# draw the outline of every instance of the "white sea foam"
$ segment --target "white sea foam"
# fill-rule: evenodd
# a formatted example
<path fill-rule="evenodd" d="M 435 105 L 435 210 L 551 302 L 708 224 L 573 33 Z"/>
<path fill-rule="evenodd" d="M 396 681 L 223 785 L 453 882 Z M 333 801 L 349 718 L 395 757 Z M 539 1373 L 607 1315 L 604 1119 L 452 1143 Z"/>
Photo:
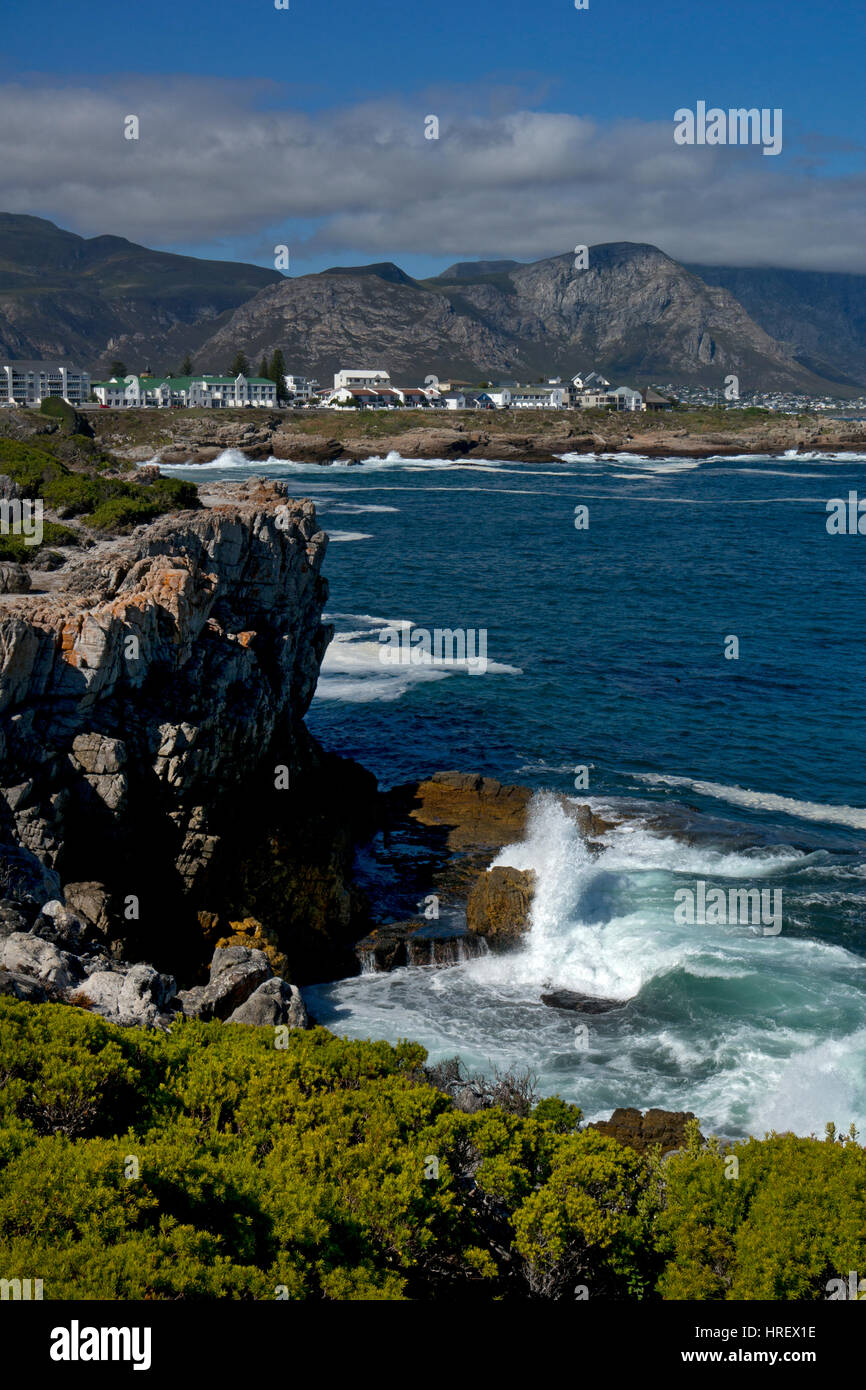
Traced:
<path fill-rule="evenodd" d="M 334 513 L 359 515 L 369 513 L 398 513 L 399 509 L 393 506 L 387 505 L 363 504 L 342 501 L 333 503 L 330 499 L 326 499 L 320 504 L 321 510 Z"/>
<path fill-rule="evenodd" d="M 526 840 L 503 851 L 496 862 L 534 870 L 536 878 L 530 933 L 522 949 L 506 955 L 490 955 L 433 973 L 410 969 L 348 981 L 310 993 L 314 1013 L 324 1008 L 327 1025 L 350 1036 L 414 1036 L 428 1048 L 432 1060 L 459 1053 L 469 1067 L 515 1066 L 535 1070 L 544 1092 L 554 1091 L 580 1103 L 588 1119 L 608 1115 L 615 1104 L 696 1110 L 705 1129 L 725 1133 L 761 1132 L 770 1126 L 821 1131 L 827 1119 L 861 1124 L 866 1113 L 863 1013 L 866 1000 L 866 962 L 840 947 L 794 935 L 764 938 L 743 927 L 687 926 L 674 921 L 673 892 L 683 872 L 755 879 L 757 862 L 752 856 L 697 849 L 643 829 L 610 831 L 598 856 L 593 858 L 559 800 L 541 793 L 532 803 Z M 581 1016 L 543 1007 L 540 993 L 560 987 L 617 1000 L 621 1006 L 606 1014 Z M 761 858 L 764 872 L 785 872 L 786 853 Z M 825 1031 L 831 1018 L 839 1039 L 827 1045 Z M 576 1026 L 589 1032 L 581 1046 L 575 1042 Z"/>
<path fill-rule="evenodd" d="M 478 655 L 462 657 L 438 655 L 421 647 L 412 648 L 412 664 L 384 662 L 380 634 L 389 628 L 410 632 L 417 625 L 410 619 L 387 620 L 374 615 L 324 614 L 324 620 L 343 621 L 364 625 L 335 635 L 326 652 L 321 667 L 315 698 L 319 700 L 339 700 L 356 703 L 397 700 L 420 682 L 445 679 L 455 675 L 470 674 L 473 680 L 482 675 L 523 675 L 522 668 L 486 658 L 483 669 L 479 669 Z"/>
<path fill-rule="evenodd" d="M 787 796 L 724 785 L 687 777 L 658 774 L 637 774 L 639 780 L 652 784 L 688 789 L 696 793 L 752 809 L 780 813 L 803 820 L 848 826 L 859 829 L 866 829 L 866 809 L 804 801 Z"/>
<path fill-rule="evenodd" d="M 331 543 L 350 542 L 372 539 L 372 535 L 368 533 L 336 530 L 329 530 L 327 533 Z"/>

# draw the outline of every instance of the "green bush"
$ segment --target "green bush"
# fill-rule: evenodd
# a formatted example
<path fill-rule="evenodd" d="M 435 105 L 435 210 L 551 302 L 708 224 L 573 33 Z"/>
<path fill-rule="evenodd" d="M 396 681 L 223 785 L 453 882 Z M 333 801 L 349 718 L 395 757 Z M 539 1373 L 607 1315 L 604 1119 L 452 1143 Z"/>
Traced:
<path fill-rule="evenodd" d="M 686 1151 L 662 1163 L 658 1154 L 641 1155 L 592 1129 L 581 1129 L 580 1111 L 553 1097 L 517 1113 L 494 1103 L 468 1114 L 430 1080 L 420 1045 L 341 1040 L 321 1028 L 287 1034 L 285 1049 L 272 1028 L 179 1021 L 168 1035 L 116 1027 L 81 1009 L 0 1000 L 0 1278 L 42 1278 L 45 1298 L 186 1298 L 392 1300 L 535 1298 L 572 1301 L 583 1284 L 591 1297 L 691 1299 L 824 1298 L 827 1279 L 866 1269 L 866 1155 L 859 1146 L 777 1136 L 738 1145 L 739 1177 L 725 1177 L 725 1156 L 692 1138 Z"/>
<path fill-rule="evenodd" d="M 0 438 L 0 472 L 16 482 L 25 498 L 42 498 L 46 506 L 62 517 L 81 516 L 87 524 L 98 530 L 121 531 L 170 511 L 196 507 L 197 489 L 194 483 L 164 477 L 140 484 L 100 475 L 100 461 L 91 472 L 74 471 L 48 453 L 16 441 Z M 56 537 L 55 544 L 67 543 Z M 12 558 L 10 550 L 3 558 Z"/>
<path fill-rule="evenodd" d="M 69 528 L 49 521 L 43 521 L 43 537 L 40 545 L 28 545 L 23 536 L 14 534 L 0 535 L 0 561 L 28 564 L 43 547 L 75 545 L 79 543 L 79 536 Z"/>
<path fill-rule="evenodd" d="M 665 1165 L 666 1205 L 656 1224 L 660 1252 L 668 1261 L 658 1287 L 665 1298 L 731 1300 L 826 1300 L 828 1282 L 853 1270 L 866 1271 L 866 1150 L 855 1143 L 838 1143 L 773 1133 L 761 1141 L 754 1139 L 733 1145 L 729 1156 L 737 1160 L 737 1177 L 725 1175 L 733 1169 L 724 1155 L 707 1149 L 676 1156 Z"/>
<path fill-rule="evenodd" d="M 151 520 L 160 515 L 161 509 L 158 504 L 147 500 L 141 489 L 137 489 L 135 496 L 112 497 L 102 502 L 91 512 L 83 518 L 86 524 L 96 529 L 112 532 L 119 532 L 128 530 L 143 522 Z"/>

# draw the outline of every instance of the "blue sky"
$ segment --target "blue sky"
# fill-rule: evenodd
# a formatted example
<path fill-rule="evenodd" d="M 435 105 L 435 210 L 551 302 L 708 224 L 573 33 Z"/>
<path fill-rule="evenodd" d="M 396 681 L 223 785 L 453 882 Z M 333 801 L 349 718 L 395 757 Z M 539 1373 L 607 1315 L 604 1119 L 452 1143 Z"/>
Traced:
<path fill-rule="evenodd" d="M 289 11 L 276 11 L 271 0 L 186 0 L 182 5 L 154 0 L 142 10 L 91 0 L 86 4 L 46 0 L 8 13 L 4 23 L 0 81 L 13 104 L 29 94 L 54 113 L 66 176 L 44 136 L 27 151 L 27 167 L 0 170 L 0 205 L 48 217 L 88 236 L 108 230 L 163 248 L 270 262 L 276 237 L 292 247 L 294 273 L 340 263 L 394 258 L 415 274 L 440 268 L 453 259 L 495 254 L 523 260 L 569 248 L 585 220 L 588 239 L 668 239 L 679 258 L 750 263 L 777 253 L 781 263 L 859 269 L 856 222 L 866 143 L 862 95 L 866 18 L 859 3 L 819 7 L 800 0 L 661 1 L 593 0 L 579 12 L 571 0 L 479 0 L 396 6 L 383 0 L 292 0 Z M 679 166 L 666 164 L 673 111 L 701 99 L 710 105 L 783 108 L 785 143 L 781 157 L 761 160 L 759 151 L 705 151 L 703 163 L 689 162 L 690 197 Z M 521 184 L 507 168 L 519 115 L 520 140 L 530 125 L 541 155 L 566 129 L 577 154 L 535 185 L 528 172 Z M 112 109 L 136 110 L 143 107 L 142 136 L 131 197 L 122 194 L 133 168 L 107 142 Z M 188 184 L 201 213 L 180 212 L 184 181 L 169 144 L 196 142 L 213 175 Z M 231 132 L 262 149 L 261 114 L 273 122 L 274 149 L 258 168 Z M 496 150 L 471 189 L 466 187 L 467 150 Z M 443 123 L 438 149 L 417 142 L 423 117 L 434 111 Z M 388 184 L 388 161 L 418 211 L 417 226 L 398 205 L 400 187 Z M 400 150 L 400 120 L 415 151 L 416 181 L 409 177 Z M 269 170 L 287 185 L 279 205 L 260 194 Z M 348 166 L 371 176 L 371 205 L 367 207 Z M 235 208 L 227 186 L 227 169 L 236 170 Z M 589 146 L 604 153 L 604 169 L 594 168 Z M 484 192 L 495 214 L 484 227 Z M 689 217 L 698 219 L 690 255 Z M 326 187 L 329 161 L 338 193 Z M 210 201 L 212 183 L 222 186 L 222 197 Z M 729 235 L 718 225 L 731 209 Z M 767 236 L 757 226 L 763 205 Z"/>

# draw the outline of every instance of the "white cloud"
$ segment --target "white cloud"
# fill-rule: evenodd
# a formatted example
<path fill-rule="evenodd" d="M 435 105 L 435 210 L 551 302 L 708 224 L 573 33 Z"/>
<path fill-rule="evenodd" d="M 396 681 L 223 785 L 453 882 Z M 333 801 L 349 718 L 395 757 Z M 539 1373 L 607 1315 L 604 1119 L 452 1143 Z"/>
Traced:
<path fill-rule="evenodd" d="M 576 244 L 623 240 L 652 242 L 678 259 L 725 264 L 771 264 L 866 272 L 863 218 L 865 177 L 820 177 L 791 158 L 767 160 L 758 148 L 677 147 L 673 142 L 673 121 L 602 124 L 575 115 L 522 110 L 483 116 L 467 114 L 471 93 L 440 93 L 427 101 L 370 103 L 309 114 L 277 106 L 282 93 L 267 84 L 181 79 L 161 83 L 132 79 L 109 90 L 35 84 L 0 87 L 4 210 L 51 217 L 85 236 L 109 232 L 163 247 L 247 239 L 252 243 L 283 222 L 305 223 L 314 229 L 291 246 L 294 271 L 308 254 L 368 253 L 375 260 L 415 253 L 452 259 L 497 256 L 531 259 L 563 251 Z M 141 140 L 123 139 L 123 120 L 130 113 L 140 117 Z M 424 117 L 439 115 L 440 140 L 424 140 Z"/>

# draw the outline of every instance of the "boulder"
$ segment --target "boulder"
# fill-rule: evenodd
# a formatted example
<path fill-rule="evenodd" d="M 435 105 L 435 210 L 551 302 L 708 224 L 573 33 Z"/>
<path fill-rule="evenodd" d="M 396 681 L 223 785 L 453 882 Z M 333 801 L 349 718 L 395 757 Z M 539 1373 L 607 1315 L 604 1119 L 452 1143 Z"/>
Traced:
<path fill-rule="evenodd" d="M 165 1027 L 172 1021 L 171 1005 L 176 993 L 176 983 L 173 977 L 161 974 L 148 964 L 137 964 L 127 969 L 113 971 L 101 969 L 94 970 L 83 982 L 67 995 L 68 1002 L 92 1009 L 103 1017 L 122 1026 Z"/>
<path fill-rule="evenodd" d="M 216 949 L 211 963 L 209 984 L 179 992 L 178 997 L 186 1015 L 206 1020 L 214 1018 L 224 1020 L 247 1000 L 262 983 L 273 977 L 273 972 L 263 951 L 233 945 L 232 947 Z"/>
<path fill-rule="evenodd" d="M 5 901 L 15 905 L 31 922 L 43 903 L 60 897 L 62 892 L 58 874 L 40 861 L 36 854 L 24 845 L 4 843 L 0 845 L 0 882 L 4 885 Z"/>
<path fill-rule="evenodd" d="M 162 1022 L 162 1017 L 171 1001 L 177 993 L 176 982 L 172 976 L 161 974 L 148 964 L 135 964 L 126 974 L 117 1000 L 118 1020 L 126 1026 L 155 1026 Z"/>
<path fill-rule="evenodd" d="M 43 985 L 28 975 L 0 968 L 0 995 L 7 995 L 31 1003 L 41 1003 L 48 1002 L 50 996 Z"/>
<path fill-rule="evenodd" d="M 485 938 L 491 950 L 509 950 L 518 946 L 529 927 L 529 919 L 535 879 L 534 871 L 503 867 L 496 867 L 479 876 L 469 895 L 466 911 L 469 931 Z"/>
<path fill-rule="evenodd" d="M 67 884 L 64 890 L 64 896 L 67 906 L 78 916 L 91 925 L 100 936 L 105 937 L 109 936 L 111 931 L 110 900 L 108 892 L 103 884 L 93 881 L 83 881 Z"/>
<path fill-rule="evenodd" d="M 594 1122 L 590 1126 L 641 1153 L 659 1143 L 663 1153 L 684 1147 L 687 1122 L 696 1118 L 692 1112 L 672 1112 L 653 1108 L 642 1114 L 637 1108 L 617 1108 L 609 1120 Z"/>
<path fill-rule="evenodd" d="M 29 592 L 31 588 L 31 578 L 27 571 L 22 565 L 14 563 L 0 563 L 0 594 L 20 594 Z"/>
<path fill-rule="evenodd" d="M 43 905 L 40 915 L 33 924 L 32 931 L 42 939 L 50 942 L 61 949 L 76 954 L 80 952 L 88 933 L 87 924 L 74 912 L 59 900 L 54 899 Z"/>
<path fill-rule="evenodd" d="M 9 971 L 31 977 L 43 985 L 58 990 L 68 989 L 81 978 L 81 970 L 75 958 L 51 943 L 31 933 L 13 933 L 3 945 L 2 966 Z"/>
<path fill-rule="evenodd" d="M 309 1024 L 307 1012 L 298 988 L 281 979 L 275 977 L 264 982 L 255 989 L 248 999 L 229 1015 L 225 1022 L 257 1026 L 286 1025 L 290 1028 L 307 1028 Z"/>
<path fill-rule="evenodd" d="M 103 1017 L 114 1022 L 118 1021 L 118 1002 L 125 978 L 122 973 L 99 969 L 90 974 L 69 997 L 69 1002 L 91 1008 Z"/>
<path fill-rule="evenodd" d="M 29 929 L 29 923 L 20 910 L 18 905 L 11 900 L 5 899 L 0 902 L 0 941 L 15 933 L 27 933 Z"/>

